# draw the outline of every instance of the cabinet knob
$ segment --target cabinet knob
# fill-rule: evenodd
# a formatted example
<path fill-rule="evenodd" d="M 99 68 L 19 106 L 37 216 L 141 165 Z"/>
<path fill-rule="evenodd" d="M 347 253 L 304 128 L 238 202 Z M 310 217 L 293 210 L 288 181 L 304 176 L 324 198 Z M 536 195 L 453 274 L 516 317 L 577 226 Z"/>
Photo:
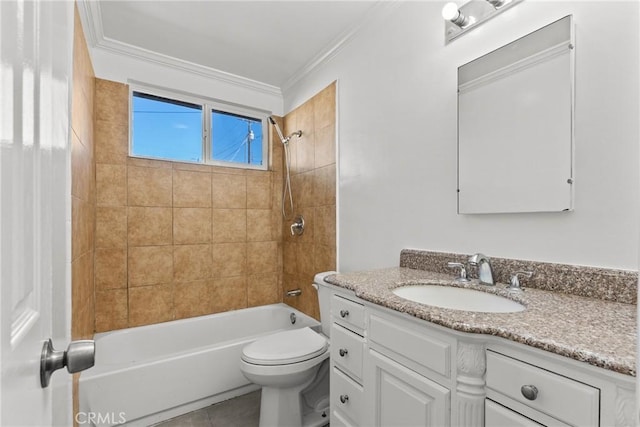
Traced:
<path fill-rule="evenodd" d="M 345 357 L 348 353 L 348 351 L 345 347 L 345 349 L 339 349 L 339 353 L 341 357 Z"/>
<path fill-rule="evenodd" d="M 340 310 L 340 315 L 342 318 L 346 318 L 349 314 L 349 311 L 347 310 Z"/>
<path fill-rule="evenodd" d="M 349 396 L 345 394 L 344 395 L 340 395 L 339 398 L 341 403 L 344 404 L 349 400 Z"/>
<path fill-rule="evenodd" d="M 533 385 L 523 385 L 521 388 L 521 392 L 523 396 L 527 399 L 532 401 L 537 399 L 538 393 L 538 388 Z"/>

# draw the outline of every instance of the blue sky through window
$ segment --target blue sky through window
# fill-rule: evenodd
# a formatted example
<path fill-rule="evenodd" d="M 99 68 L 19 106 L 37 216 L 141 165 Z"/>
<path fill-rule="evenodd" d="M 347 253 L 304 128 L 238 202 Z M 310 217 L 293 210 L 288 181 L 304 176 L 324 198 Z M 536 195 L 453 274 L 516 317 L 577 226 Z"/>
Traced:
<path fill-rule="evenodd" d="M 258 165 L 262 165 L 262 120 L 232 114 L 224 112 L 213 110 L 211 119 L 212 123 L 212 156 L 214 160 L 217 160 Z"/>
<path fill-rule="evenodd" d="M 132 123 L 132 154 L 137 156 L 158 158 L 181 161 L 203 162 L 202 123 L 202 105 L 173 100 L 134 91 L 132 99 L 133 114 Z M 263 143 L 262 120 L 211 109 L 212 155 L 213 160 L 243 164 L 263 165 Z"/>
<path fill-rule="evenodd" d="M 202 108 L 198 105 L 180 102 L 134 92 L 133 101 L 133 138 L 132 155 L 197 162 L 202 161 Z"/>

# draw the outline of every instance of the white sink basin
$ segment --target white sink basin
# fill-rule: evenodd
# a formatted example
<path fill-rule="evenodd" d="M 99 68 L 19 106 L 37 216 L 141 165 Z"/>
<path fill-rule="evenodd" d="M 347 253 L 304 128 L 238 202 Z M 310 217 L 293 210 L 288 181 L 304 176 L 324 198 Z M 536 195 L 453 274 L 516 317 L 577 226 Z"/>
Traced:
<path fill-rule="evenodd" d="M 470 289 L 446 286 L 432 285 L 411 285 L 397 288 L 393 290 L 394 294 L 402 298 L 427 305 L 450 309 L 478 312 L 506 313 L 523 311 L 526 307 L 515 301 L 493 294 Z"/>

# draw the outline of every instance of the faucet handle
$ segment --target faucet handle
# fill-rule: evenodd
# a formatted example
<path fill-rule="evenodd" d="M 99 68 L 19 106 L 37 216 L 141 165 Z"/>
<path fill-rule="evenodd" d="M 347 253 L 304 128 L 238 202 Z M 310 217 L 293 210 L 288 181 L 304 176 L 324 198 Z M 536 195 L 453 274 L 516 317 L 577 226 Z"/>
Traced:
<path fill-rule="evenodd" d="M 522 276 L 522 277 L 531 278 L 533 275 L 533 271 L 516 271 L 510 278 L 510 283 L 507 289 L 510 291 L 520 291 L 525 290 L 521 287 L 519 277 Z"/>
<path fill-rule="evenodd" d="M 462 263 L 456 262 L 448 262 L 446 267 L 453 268 L 459 268 L 459 275 L 455 280 L 459 282 L 468 282 L 469 280 L 467 276 L 466 266 Z"/>

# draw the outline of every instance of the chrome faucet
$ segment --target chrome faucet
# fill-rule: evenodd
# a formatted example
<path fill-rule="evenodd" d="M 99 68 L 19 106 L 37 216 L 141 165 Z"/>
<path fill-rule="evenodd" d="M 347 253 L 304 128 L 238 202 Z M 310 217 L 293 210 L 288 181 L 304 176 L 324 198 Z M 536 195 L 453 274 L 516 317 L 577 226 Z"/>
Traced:
<path fill-rule="evenodd" d="M 490 285 L 495 285 L 493 277 L 492 269 L 489 258 L 485 255 L 480 253 L 476 253 L 470 257 L 468 261 L 471 266 L 477 266 L 478 270 L 478 277 L 481 284 Z"/>
<path fill-rule="evenodd" d="M 521 286 L 519 276 L 522 276 L 530 279 L 533 275 L 533 271 L 516 271 L 511 277 L 509 286 L 506 288 L 511 292 L 520 292 L 524 290 Z"/>
<path fill-rule="evenodd" d="M 463 263 L 453 262 L 448 262 L 447 265 L 450 268 L 459 268 L 459 274 L 457 278 L 455 280 L 459 282 L 469 282 L 465 265 Z"/>

